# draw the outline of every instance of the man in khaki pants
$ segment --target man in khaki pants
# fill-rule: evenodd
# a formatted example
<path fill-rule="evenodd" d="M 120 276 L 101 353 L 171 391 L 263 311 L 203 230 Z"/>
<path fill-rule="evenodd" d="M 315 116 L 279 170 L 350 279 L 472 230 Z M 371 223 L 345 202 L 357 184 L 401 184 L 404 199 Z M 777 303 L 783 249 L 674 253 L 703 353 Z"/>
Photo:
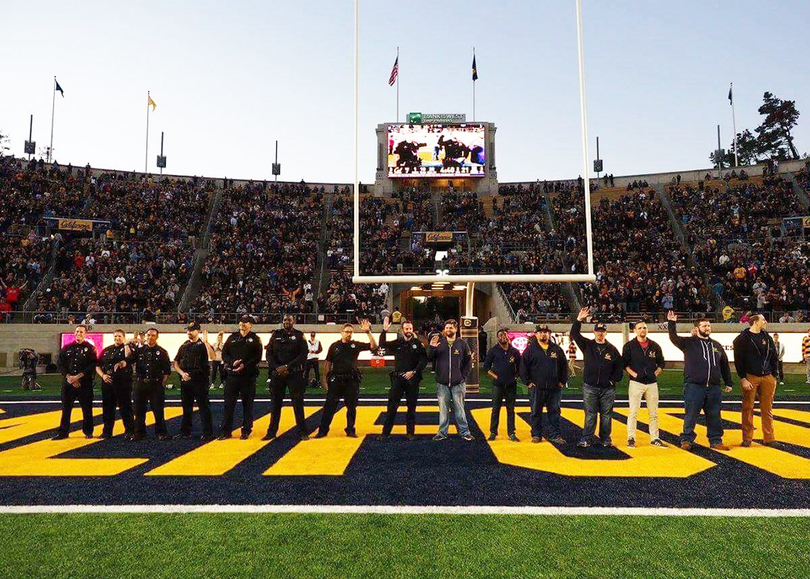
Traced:
<path fill-rule="evenodd" d="M 772 406 L 775 393 L 778 370 L 778 354 L 772 338 L 765 330 L 767 322 L 762 314 L 755 314 L 749 321 L 750 327 L 739 334 L 733 344 L 736 371 L 741 380 L 743 397 L 742 414 L 743 447 L 751 446 L 754 433 L 753 413 L 755 400 L 759 396 L 764 445 L 778 446 L 774 432 Z"/>
<path fill-rule="evenodd" d="M 635 447 L 635 438 L 638 413 L 643 395 L 646 399 L 650 418 L 649 427 L 652 447 L 665 447 L 659 437 L 658 416 L 658 406 L 659 396 L 657 378 L 664 367 L 665 362 L 661 347 L 654 341 L 647 339 L 648 329 L 645 321 L 638 321 L 633 328 L 637 337 L 624 344 L 622 355 L 624 366 L 630 377 L 628 390 L 629 398 L 629 414 L 627 422 L 628 447 Z"/>

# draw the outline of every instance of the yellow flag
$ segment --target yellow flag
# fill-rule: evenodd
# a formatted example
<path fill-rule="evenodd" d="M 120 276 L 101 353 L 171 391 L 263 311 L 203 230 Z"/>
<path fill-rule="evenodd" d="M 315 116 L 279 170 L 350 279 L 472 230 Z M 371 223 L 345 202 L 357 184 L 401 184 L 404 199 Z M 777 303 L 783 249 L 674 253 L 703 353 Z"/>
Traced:
<path fill-rule="evenodd" d="M 151 97 L 152 96 L 148 96 L 148 105 L 150 105 L 152 106 L 152 110 L 154 111 L 156 107 L 156 104 Z"/>

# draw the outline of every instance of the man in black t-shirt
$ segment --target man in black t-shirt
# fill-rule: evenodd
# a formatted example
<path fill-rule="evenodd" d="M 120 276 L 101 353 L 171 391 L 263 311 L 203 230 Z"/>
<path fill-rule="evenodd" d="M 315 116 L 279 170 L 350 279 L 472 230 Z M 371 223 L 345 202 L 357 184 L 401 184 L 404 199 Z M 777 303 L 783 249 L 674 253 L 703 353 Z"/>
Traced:
<path fill-rule="evenodd" d="M 368 320 L 363 320 L 360 325 L 360 329 L 368 335 L 369 343 L 359 342 L 352 340 L 353 332 L 353 324 L 345 324 L 341 333 L 341 339 L 331 345 L 327 353 L 324 377 L 324 386 L 327 390 L 327 395 L 322 414 L 322 418 L 316 438 L 323 438 L 328 434 L 331 422 L 337 408 L 338 402 L 342 397 L 347 408 L 347 426 L 345 431 L 348 436 L 353 438 L 357 436 L 355 430 L 356 409 L 359 396 L 360 374 L 357 365 L 357 358 L 362 351 L 377 351 L 377 343 L 371 332 L 371 327 Z"/>
<path fill-rule="evenodd" d="M 191 322 L 187 327 L 188 340 L 181 345 L 174 360 L 174 368 L 181 377 L 181 396 L 183 415 L 179 432 L 174 438 L 185 439 L 191 438 L 193 408 L 195 399 L 199 409 L 203 430 L 200 440 L 205 442 L 213 439 L 213 429 L 209 398 L 209 377 L 210 369 L 209 360 L 214 357 L 214 350 L 208 343 L 207 330 L 204 335 L 204 339 L 200 339 L 201 325 L 197 322 Z"/>

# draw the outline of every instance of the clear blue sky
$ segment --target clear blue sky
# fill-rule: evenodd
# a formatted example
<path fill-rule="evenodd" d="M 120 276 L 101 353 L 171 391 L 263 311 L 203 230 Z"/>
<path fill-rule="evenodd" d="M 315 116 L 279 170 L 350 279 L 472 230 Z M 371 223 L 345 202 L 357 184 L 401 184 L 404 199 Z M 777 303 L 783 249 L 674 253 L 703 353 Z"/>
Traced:
<path fill-rule="evenodd" d="M 58 162 L 143 171 L 147 89 L 158 105 L 150 120 L 149 168 L 154 171 L 161 131 L 165 131 L 169 173 L 269 179 L 275 139 L 279 140 L 284 180 L 347 182 L 352 181 L 352 73 L 353 1 L 265 2 L 50 1 L 5 3 L 0 29 L 4 50 L 0 131 L 10 136 L 11 152 L 21 156 L 31 113 L 38 148 L 49 144 L 52 76 L 56 75 L 66 95 L 56 97 L 55 157 Z M 728 83 L 734 81 L 738 131 L 759 123 L 756 110 L 766 89 L 796 102 L 802 114 L 795 135 L 800 154 L 810 149 L 810 77 L 807 70 L 809 5 L 808 0 L 752 1 L 585 1 L 583 9 L 590 147 L 598 134 L 606 170 L 617 175 L 705 167 L 716 140 L 716 124 L 720 122 L 724 148 L 732 138 Z M 374 180 L 376 123 L 395 120 L 396 90 L 387 83 L 398 45 L 400 49 L 400 117 L 410 111 L 471 113 L 471 49 L 475 45 L 480 78 L 476 86 L 476 117 L 497 124 L 497 163 L 500 181 L 574 177 L 581 173 L 574 8 L 574 0 L 483 2 L 453 0 L 446 2 L 361 1 L 360 170 L 363 182 Z"/>

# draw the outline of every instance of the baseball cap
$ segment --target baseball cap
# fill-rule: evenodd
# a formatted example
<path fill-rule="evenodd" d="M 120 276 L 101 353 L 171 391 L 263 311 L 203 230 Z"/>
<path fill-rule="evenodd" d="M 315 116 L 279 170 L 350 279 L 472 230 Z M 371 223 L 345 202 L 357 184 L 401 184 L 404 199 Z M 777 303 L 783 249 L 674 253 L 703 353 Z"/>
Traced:
<path fill-rule="evenodd" d="M 549 328 L 548 324 L 544 323 L 540 324 L 537 324 L 535 328 L 535 332 L 550 332 L 550 328 Z"/>
<path fill-rule="evenodd" d="M 507 327 L 502 327 L 497 330 L 496 335 L 502 332 L 506 332 L 507 333 L 509 332 L 509 328 Z"/>
<path fill-rule="evenodd" d="M 607 331 L 607 327 L 605 323 L 601 322 L 599 322 L 594 325 L 594 331 Z"/>
<path fill-rule="evenodd" d="M 190 322 L 187 326 L 187 331 L 200 330 L 201 328 L 201 324 L 200 326 L 199 322 L 193 321 L 195 322 Z"/>
<path fill-rule="evenodd" d="M 239 319 L 239 322 L 248 323 L 255 323 L 255 319 L 251 315 L 247 314 L 243 314 Z"/>

